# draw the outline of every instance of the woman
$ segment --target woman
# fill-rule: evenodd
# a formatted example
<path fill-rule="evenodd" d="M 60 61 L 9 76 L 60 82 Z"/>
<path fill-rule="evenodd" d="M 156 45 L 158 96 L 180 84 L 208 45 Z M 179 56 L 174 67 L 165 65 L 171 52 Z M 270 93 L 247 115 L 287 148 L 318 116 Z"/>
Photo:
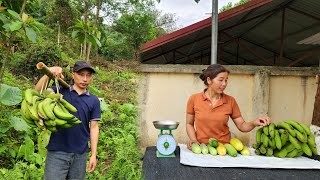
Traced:
<path fill-rule="evenodd" d="M 190 96 L 187 105 L 186 124 L 186 128 L 189 139 L 188 148 L 191 149 L 192 143 L 203 143 L 208 144 L 208 139 L 212 137 L 217 139 L 220 143 L 230 143 L 231 135 L 228 125 L 229 116 L 232 119 L 238 129 L 243 132 L 249 132 L 257 126 L 266 126 L 271 123 L 271 119 L 268 117 L 259 117 L 252 121 L 248 122 L 244 121 L 237 103 L 235 99 L 231 96 L 224 94 L 224 90 L 226 89 L 228 82 L 229 71 L 221 65 L 217 64 L 213 64 L 203 71 L 200 77 L 207 87 L 204 91 L 194 94 Z"/>

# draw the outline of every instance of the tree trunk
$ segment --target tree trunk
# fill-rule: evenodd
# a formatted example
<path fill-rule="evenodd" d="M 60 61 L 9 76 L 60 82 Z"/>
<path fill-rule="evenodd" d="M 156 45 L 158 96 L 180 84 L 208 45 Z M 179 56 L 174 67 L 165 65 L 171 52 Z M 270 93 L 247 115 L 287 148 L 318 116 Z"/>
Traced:
<path fill-rule="evenodd" d="M 85 1 L 85 6 L 83 15 L 84 17 L 84 23 L 87 24 L 88 22 L 88 16 L 89 2 L 87 1 Z M 86 40 L 87 38 L 86 35 L 83 43 L 83 52 L 82 57 L 85 61 L 87 49 L 87 44 L 86 46 L 87 41 Z"/>
<path fill-rule="evenodd" d="M 23 4 L 21 8 L 20 12 L 19 16 L 20 15 L 21 18 L 23 13 L 24 12 L 27 1 L 28 0 L 24 0 Z"/>
<path fill-rule="evenodd" d="M 97 0 L 97 10 L 95 16 L 93 27 L 97 27 L 99 15 L 99 12 L 101 8 L 101 1 L 99 0 Z M 90 53 L 92 45 L 92 44 L 90 41 L 87 49 L 87 52 L 86 61 L 89 61 Z"/>
<path fill-rule="evenodd" d="M 312 122 L 311 124 L 318 126 L 320 126 L 320 74 L 318 74 L 317 77 L 317 81 L 318 87 L 317 85 L 317 90 L 315 98 L 314 106 L 313 115 Z"/>
<path fill-rule="evenodd" d="M 86 52 L 87 46 L 86 35 L 83 43 L 83 49 L 82 54 L 83 52 L 82 57 L 84 61 L 86 57 Z"/>
<path fill-rule="evenodd" d="M 60 25 L 58 20 L 58 29 L 57 42 L 59 48 L 60 46 Z"/>
<path fill-rule="evenodd" d="M 1 86 L 3 75 L 7 64 L 8 58 L 10 54 L 10 48 L 7 48 L 7 53 L 3 60 L 2 66 L 0 72 L 0 86 Z"/>

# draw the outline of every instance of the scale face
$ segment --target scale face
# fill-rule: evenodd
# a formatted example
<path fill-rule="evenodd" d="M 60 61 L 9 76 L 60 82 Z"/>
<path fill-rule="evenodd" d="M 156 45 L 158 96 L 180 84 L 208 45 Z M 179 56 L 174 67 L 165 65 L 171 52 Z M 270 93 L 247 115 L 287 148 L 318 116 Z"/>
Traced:
<path fill-rule="evenodd" d="M 174 138 L 173 139 L 172 130 L 173 130 L 177 128 L 179 124 L 179 122 L 172 121 L 168 120 L 165 120 L 161 121 L 153 121 L 155 128 L 160 130 L 160 134 L 159 134 L 156 147 L 157 149 L 156 153 L 157 157 L 175 157 L 174 150 L 175 152 L 176 146 L 176 142 Z M 169 134 L 165 133 L 162 132 L 165 131 L 169 131 Z"/>
<path fill-rule="evenodd" d="M 176 148 L 176 142 L 173 137 L 174 136 L 170 135 L 164 134 L 166 135 L 161 135 L 158 137 L 157 146 L 156 145 L 158 152 L 159 150 L 159 153 L 166 156 L 169 155 L 173 154 Z"/>

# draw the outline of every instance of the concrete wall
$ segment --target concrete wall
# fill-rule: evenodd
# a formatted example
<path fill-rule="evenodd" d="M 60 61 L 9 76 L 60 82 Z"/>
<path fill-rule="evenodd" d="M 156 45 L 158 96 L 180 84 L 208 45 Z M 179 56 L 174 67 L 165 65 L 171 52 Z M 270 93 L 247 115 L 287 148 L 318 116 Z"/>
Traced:
<path fill-rule="evenodd" d="M 259 116 L 269 115 L 275 123 L 288 119 L 292 119 L 309 124 L 311 123 L 316 89 L 316 80 L 317 68 L 297 68 L 250 66 L 240 66 L 224 66 L 232 72 L 229 77 L 228 86 L 224 93 L 234 96 L 237 101 L 244 119 L 248 121 L 252 120 Z M 191 94 L 202 91 L 205 87 L 203 83 L 199 78 L 199 72 L 208 66 L 198 65 L 141 65 L 140 70 L 142 77 L 139 90 L 140 123 L 141 145 L 143 147 L 156 145 L 157 138 L 160 131 L 153 126 L 153 121 L 164 120 L 172 120 L 180 123 L 177 129 L 173 131 L 173 135 L 177 143 L 188 143 L 188 137 L 185 129 L 186 104 L 188 99 Z M 248 133 L 243 133 L 238 130 L 230 118 L 229 125 L 232 132 L 247 145 L 251 145 L 255 140 L 255 133 L 257 128 Z"/>

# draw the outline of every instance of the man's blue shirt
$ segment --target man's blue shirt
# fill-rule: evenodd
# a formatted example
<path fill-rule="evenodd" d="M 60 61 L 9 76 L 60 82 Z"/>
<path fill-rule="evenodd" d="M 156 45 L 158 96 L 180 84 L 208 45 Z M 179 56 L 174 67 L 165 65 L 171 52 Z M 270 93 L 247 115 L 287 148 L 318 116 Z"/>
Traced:
<path fill-rule="evenodd" d="M 90 129 L 89 125 L 90 121 L 99 121 L 101 117 L 100 105 L 100 101 L 96 96 L 92 94 L 87 91 L 80 95 L 73 89 L 73 85 L 68 88 L 59 87 L 59 91 L 63 96 L 64 99 L 74 106 L 75 106 L 78 111 L 74 113 L 70 112 L 76 117 L 82 121 L 82 124 L 73 125 L 71 128 L 63 128 L 54 133 L 51 134 L 50 140 L 47 149 L 53 151 L 60 151 L 76 153 L 83 153 L 89 151 L 88 142 L 90 139 Z M 55 92 L 57 91 L 56 87 L 51 87 Z"/>

